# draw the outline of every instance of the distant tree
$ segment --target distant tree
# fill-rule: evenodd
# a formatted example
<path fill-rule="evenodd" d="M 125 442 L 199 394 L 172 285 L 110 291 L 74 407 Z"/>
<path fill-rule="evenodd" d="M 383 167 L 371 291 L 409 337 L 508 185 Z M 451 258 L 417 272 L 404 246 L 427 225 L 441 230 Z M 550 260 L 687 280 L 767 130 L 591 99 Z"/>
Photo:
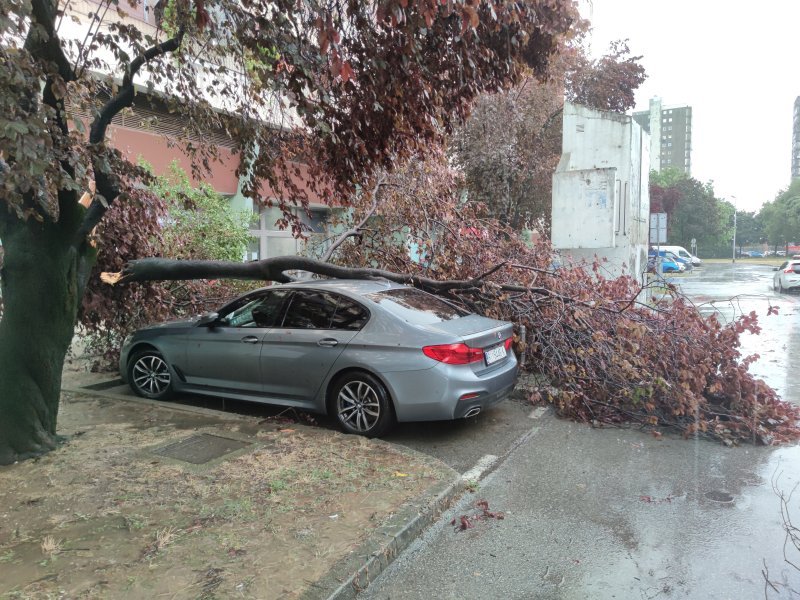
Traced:
<path fill-rule="evenodd" d="M 641 56 L 631 56 L 627 40 L 619 40 L 611 43 L 608 53 L 598 59 L 592 59 L 584 52 L 578 52 L 572 65 L 567 68 L 565 76 L 566 82 L 565 88 L 567 100 L 599 110 L 624 113 L 635 106 L 635 92 L 646 78 L 645 68 L 640 64 Z"/>
<path fill-rule="evenodd" d="M 759 244 L 765 239 L 765 235 L 763 225 L 760 219 L 755 212 L 737 211 L 736 216 L 736 242 L 740 253 L 744 246 Z"/>
<path fill-rule="evenodd" d="M 777 249 L 782 248 L 791 243 L 800 241 L 800 180 L 795 179 L 786 189 L 779 192 L 774 200 L 763 205 L 758 216 L 763 225 L 764 233 L 769 243 Z"/>
<path fill-rule="evenodd" d="M 717 198 L 711 182 L 703 183 L 676 169 L 667 169 L 661 172 L 652 171 L 650 175 L 650 190 L 652 195 L 668 215 L 668 240 L 673 244 L 689 247 L 692 239 L 696 240 L 698 248 L 704 249 L 706 253 L 722 253 L 726 246 L 730 247 L 732 237 L 733 215 L 734 208 L 730 203 Z"/>
<path fill-rule="evenodd" d="M 494 217 L 518 230 L 531 222 L 550 223 L 552 177 L 561 155 L 562 112 L 565 99 L 597 109 L 622 113 L 633 107 L 635 91 L 646 78 L 638 56 L 631 56 L 626 41 L 614 42 L 606 55 L 598 59 L 590 58 L 578 35 L 571 48 L 550 64 L 549 78 L 544 83 L 530 76 L 512 89 L 481 96 L 467 122 L 456 131 L 451 148 L 455 163 L 464 171 L 471 198 L 485 203 Z"/>

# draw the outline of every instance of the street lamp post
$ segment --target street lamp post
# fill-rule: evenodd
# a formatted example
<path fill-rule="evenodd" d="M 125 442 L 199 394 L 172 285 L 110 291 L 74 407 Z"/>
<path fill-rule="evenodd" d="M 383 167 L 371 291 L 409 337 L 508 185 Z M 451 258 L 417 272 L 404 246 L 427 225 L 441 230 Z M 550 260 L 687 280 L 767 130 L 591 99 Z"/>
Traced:
<path fill-rule="evenodd" d="M 736 255 L 736 234 L 737 218 L 736 197 L 732 196 L 734 203 L 734 217 L 733 230 L 732 253 L 732 263 L 735 263 Z"/>

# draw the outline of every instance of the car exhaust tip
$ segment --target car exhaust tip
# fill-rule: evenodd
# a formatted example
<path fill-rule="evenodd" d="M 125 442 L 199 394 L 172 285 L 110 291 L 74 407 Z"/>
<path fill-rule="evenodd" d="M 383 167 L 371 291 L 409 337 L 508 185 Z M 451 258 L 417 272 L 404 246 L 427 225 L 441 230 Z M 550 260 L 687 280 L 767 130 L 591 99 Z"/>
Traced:
<path fill-rule="evenodd" d="M 474 407 L 470 409 L 465 413 L 464 418 L 469 418 L 477 415 L 481 412 L 481 408 L 479 407 Z"/>

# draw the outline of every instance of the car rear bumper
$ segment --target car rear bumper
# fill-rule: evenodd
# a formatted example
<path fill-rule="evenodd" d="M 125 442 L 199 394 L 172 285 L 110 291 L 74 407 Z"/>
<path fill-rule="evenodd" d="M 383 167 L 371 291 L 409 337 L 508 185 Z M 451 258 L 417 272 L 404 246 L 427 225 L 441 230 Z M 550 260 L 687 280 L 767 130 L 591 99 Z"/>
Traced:
<path fill-rule="evenodd" d="M 398 421 L 426 421 L 458 419 L 466 416 L 476 408 L 481 411 L 507 398 L 513 390 L 518 377 L 518 366 L 516 358 L 512 352 L 507 360 L 493 369 L 479 375 L 474 373 L 469 365 L 452 365 L 440 364 L 433 368 L 423 371 L 410 371 L 382 373 L 381 375 L 388 388 L 393 400 Z"/>

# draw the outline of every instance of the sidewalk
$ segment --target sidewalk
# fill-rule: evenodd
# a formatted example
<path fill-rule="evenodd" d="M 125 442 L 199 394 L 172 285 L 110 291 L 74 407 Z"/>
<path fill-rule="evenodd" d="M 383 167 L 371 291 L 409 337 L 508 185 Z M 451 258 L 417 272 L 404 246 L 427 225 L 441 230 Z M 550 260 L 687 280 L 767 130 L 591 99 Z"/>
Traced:
<path fill-rule="evenodd" d="M 349 597 L 362 586 L 461 490 L 457 473 L 437 460 L 399 446 L 299 424 L 235 415 L 191 406 L 103 396 L 103 391 L 63 393 L 58 427 L 66 442 L 62 447 L 36 461 L 0 468 L 0 596 L 27 598 L 308 598 Z M 73 390 L 114 376 L 65 372 L 64 388 Z M 370 561 L 369 565 L 351 584 L 349 580 Z"/>

